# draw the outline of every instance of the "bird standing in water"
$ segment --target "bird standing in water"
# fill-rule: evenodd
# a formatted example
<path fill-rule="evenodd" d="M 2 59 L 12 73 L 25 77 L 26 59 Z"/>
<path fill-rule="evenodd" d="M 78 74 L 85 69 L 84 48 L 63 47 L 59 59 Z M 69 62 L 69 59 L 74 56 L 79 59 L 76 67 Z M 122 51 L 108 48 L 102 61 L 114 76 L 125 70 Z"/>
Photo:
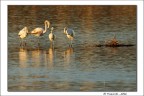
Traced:
<path fill-rule="evenodd" d="M 51 43 L 52 47 L 54 44 L 54 40 L 56 39 L 56 35 L 54 34 L 53 33 L 53 29 L 55 28 L 51 27 L 51 31 L 49 35 L 49 39 Z"/>
<path fill-rule="evenodd" d="M 66 34 L 68 39 L 70 40 L 70 47 L 72 47 L 72 41 L 74 40 L 75 34 L 74 30 L 66 27 L 64 29 L 64 34 Z"/>
<path fill-rule="evenodd" d="M 40 42 L 39 43 L 40 36 L 41 36 L 45 33 L 46 33 L 48 27 L 49 29 L 50 24 L 51 23 L 47 20 L 46 19 L 44 23 L 45 25 L 45 29 L 39 27 L 34 29 L 35 30 L 31 31 L 31 35 L 32 33 L 33 35 L 38 37 L 38 46 Z"/>
<path fill-rule="evenodd" d="M 18 35 L 21 39 L 20 46 L 26 46 L 26 40 L 24 43 L 24 37 L 25 39 L 28 34 L 28 29 L 29 28 L 25 27 L 23 29 L 19 31 Z"/>

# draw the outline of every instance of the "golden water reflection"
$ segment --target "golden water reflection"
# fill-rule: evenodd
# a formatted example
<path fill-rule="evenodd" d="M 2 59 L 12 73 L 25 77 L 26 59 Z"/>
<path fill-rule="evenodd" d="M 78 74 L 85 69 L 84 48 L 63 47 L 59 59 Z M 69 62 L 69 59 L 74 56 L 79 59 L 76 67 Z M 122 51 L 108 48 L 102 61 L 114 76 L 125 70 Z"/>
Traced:
<path fill-rule="evenodd" d="M 34 50 L 32 52 L 32 63 L 33 67 L 34 67 L 38 68 L 40 65 L 41 58 L 40 60 L 41 56 L 41 51 L 38 49 Z"/>
<path fill-rule="evenodd" d="M 54 66 L 55 52 L 55 51 L 53 47 L 50 47 L 47 52 L 46 56 L 47 62 L 47 67 L 50 69 L 52 69 Z"/>
<path fill-rule="evenodd" d="M 21 65 L 18 65 L 22 68 L 26 68 L 27 66 L 28 57 L 27 50 L 22 48 L 20 48 L 19 53 L 19 64 Z"/>
<path fill-rule="evenodd" d="M 20 48 L 19 51 L 19 67 L 23 69 L 21 70 L 19 70 L 18 74 L 20 74 L 19 81 L 20 81 L 19 84 L 21 86 L 18 86 L 19 90 L 25 90 L 26 88 L 27 87 L 24 87 L 28 85 L 27 80 L 27 76 L 24 75 L 26 75 L 26 71 L 24 69 L 28 68 L 29 67 L 28 62 L 28 53 L 26 49 L 22 48 Z"/>
<path fill-rule="evenodd" d="M 74 49 L 72 47 L 68 47 L 66 50 L 65 52 L 64 50 L 64 67 L 67 68 L 68 68 L 70 64 L 74 62 L 74 55 L 73 57 L 74 53 Z"/>
<path fill-rule="evenodd" d="M 122 48 L 111 48 L 103 47 L 95 48 L 94 45 L 98 42 L 103 42 L 108 39 L 116 33 L 119 39 L 124 43 L 129 41 L 133 44 L 136 45 L 136 31 L 136 22 L 137 15 L 136 17 L 137 10 L 136 12 L 137 7 L 134 5 L 127 5 L 121 6 L 117 5 L 111 6 L 96 6 L 84 6 L 76 6 L 57 5 L 49 6 L 25 5 L 20 6 L 10 5 L 8 7 L 8 72 L 8 90 L 13 91 L 68 91 L 104 91 L 104 83 L 108 89 L 114 91 L 120 91 L 119 87 L 125 91 L 135 91 L 137 87 L 136 84 L 136 64 L 137 66 L 136 57 L 136 46 L 130 47 Z M 18 38 L 15 38 L 20 29 L 24 26 L 28 26 L 30 31 L 31 30 L 37 27 L 44 27 L 43 21 L 49 20 L 55 29 L 55 33 L 57 37 L 55 45 L 55 49 L 52 49 L 49 44 L 48 37 L 49 30 L 45 35 L 41 37 L 41 43 L 39 49 L 35 48 L 36 44 L 31 41 L 35 39 L 32 35 L 27 37 L 27 48 L 18 48 L 19 43 Z M 74 48 L 66 47 L 66 38 L 63 32 L 63 28 L 66 26 L 74 29 L 76 33 L 76 38 L 74 44 Z M 102 82 L 107 79 L 106 83 Z M 118 81 L 124 81 L 122 82 L 116 82 Z"/>

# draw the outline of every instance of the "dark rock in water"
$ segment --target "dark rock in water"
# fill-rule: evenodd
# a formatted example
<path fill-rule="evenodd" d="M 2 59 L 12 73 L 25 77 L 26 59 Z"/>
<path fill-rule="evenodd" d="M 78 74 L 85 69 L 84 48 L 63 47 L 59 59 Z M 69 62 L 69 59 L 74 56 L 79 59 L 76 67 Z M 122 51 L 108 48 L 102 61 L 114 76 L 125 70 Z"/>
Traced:
<path fill-rule="evenodd" d="M 114 45 L 112 44 L 113 45 L 105 44 L 101 45 L 103 44 L 97 44 L 96 47 L 127 47 L 136 46 L 133 44 L 118 44 Z"/>
<path fill-rule="evenodd" d="M 135 46 L 132 44 L 125 44 L 119 43 L 119 42 L 116 38 L 116 36 L 114 36 L 114 38 L 108 41 L 104 44 L 100 44 L 102 43 L 96 45 L 96 47 L 103 47 L 101 46 L 110 47 L 126 47 Z"/>
<path fill-rule="evenodd" d="M 107 47 L 126 47 L 135 46 L 132 44 L 126 44 L 128 45 L 124 44 L 118 44 L 116 45 L 104 45 Z"/>

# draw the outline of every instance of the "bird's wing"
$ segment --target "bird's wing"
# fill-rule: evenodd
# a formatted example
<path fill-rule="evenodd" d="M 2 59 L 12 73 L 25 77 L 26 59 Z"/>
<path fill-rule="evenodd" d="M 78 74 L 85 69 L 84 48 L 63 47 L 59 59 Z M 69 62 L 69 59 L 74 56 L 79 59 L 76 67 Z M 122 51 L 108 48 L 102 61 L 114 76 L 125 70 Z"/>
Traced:
<path fill-rule="evenodd" d="M 72 35 L 74 37 L 75 37 L 75 33 L 73 29 L 72 32 L 73 30 Z"/>
<path fill-rule="evenodd" d="M 20 31 L 18 34 L 18 35 L 22 35 L 27 34 L 27 32 L 24 28 L 21 30 Z"/>
<path fill-rule="evenodd" d="M 75 34 L 74 35 L 74 30 L 70 29 L 67 30 L 68 35 L 71 35 L 73 38 Z"/>
<path fill-rule="evenodd" d="M 53 34 L 53 39 L 56 39 L 56 35 Z"/>
<path fill-rule="evenodd" d="M 36 28 L 30 33 L 35 34 L 42 33 L 43 31 L 43 29 L 41 28 Z"/>
<path fill-rule="evenodd" d="M 51 33 L 49 34 L 49 38 L 53 39 L 57 38 L 55 37 L 57 36 Z"/>
<path fill-rule="evenodd" d="M 21 31 L 17 34 L 20 35 L 21 35 L 23 31 Z"/>

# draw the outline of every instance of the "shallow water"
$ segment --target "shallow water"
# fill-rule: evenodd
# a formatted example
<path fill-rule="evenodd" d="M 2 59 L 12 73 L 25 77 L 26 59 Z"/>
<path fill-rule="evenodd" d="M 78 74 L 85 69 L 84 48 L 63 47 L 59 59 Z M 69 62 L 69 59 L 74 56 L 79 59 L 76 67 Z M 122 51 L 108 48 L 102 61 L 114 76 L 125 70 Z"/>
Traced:
<path fill-rule="evenodd" d="M 55 91 L 65 91 L 63 92 L 72 91 L 89 91 L 87 92 L 96 91 L 94 92 L 103 91 L 137 91 L 137 81 L 136 77 L 137 71 L 137 65 L 136 36 L 136 6 L 8 6 L 8 71 L 8 91 L 48 91 L 46 92 Z M 44 35 L 40 37 L 40 46 L 37 45 L 38 38 L 34 36 L 30 35 L 25 39 L 27 43 L 27 47 L 20 47 L 20 40 L 17 34 L 24 26 L 28 26 L 30 32 L 36 27 L 40 27 L 44 28 L 44 22 L 47 18 L 51 23 L 54 28 L 54 33 L 57 37 L 54 44 L 54 48 L 55 49 L 51 48 L 48 36 L 50 29 Z M 110 40 L 115 34 L 117 39 L 121 44 L 132 44 L 135 46 L 125 47 L 96 47 L 95 44 L 105 44 L 105 41 Z M 72 49 L 69 47 L 67 37 L 63 33 L 63 28 L 66 26 L 70 27 L 74 29 L 76 34 Z"/>

